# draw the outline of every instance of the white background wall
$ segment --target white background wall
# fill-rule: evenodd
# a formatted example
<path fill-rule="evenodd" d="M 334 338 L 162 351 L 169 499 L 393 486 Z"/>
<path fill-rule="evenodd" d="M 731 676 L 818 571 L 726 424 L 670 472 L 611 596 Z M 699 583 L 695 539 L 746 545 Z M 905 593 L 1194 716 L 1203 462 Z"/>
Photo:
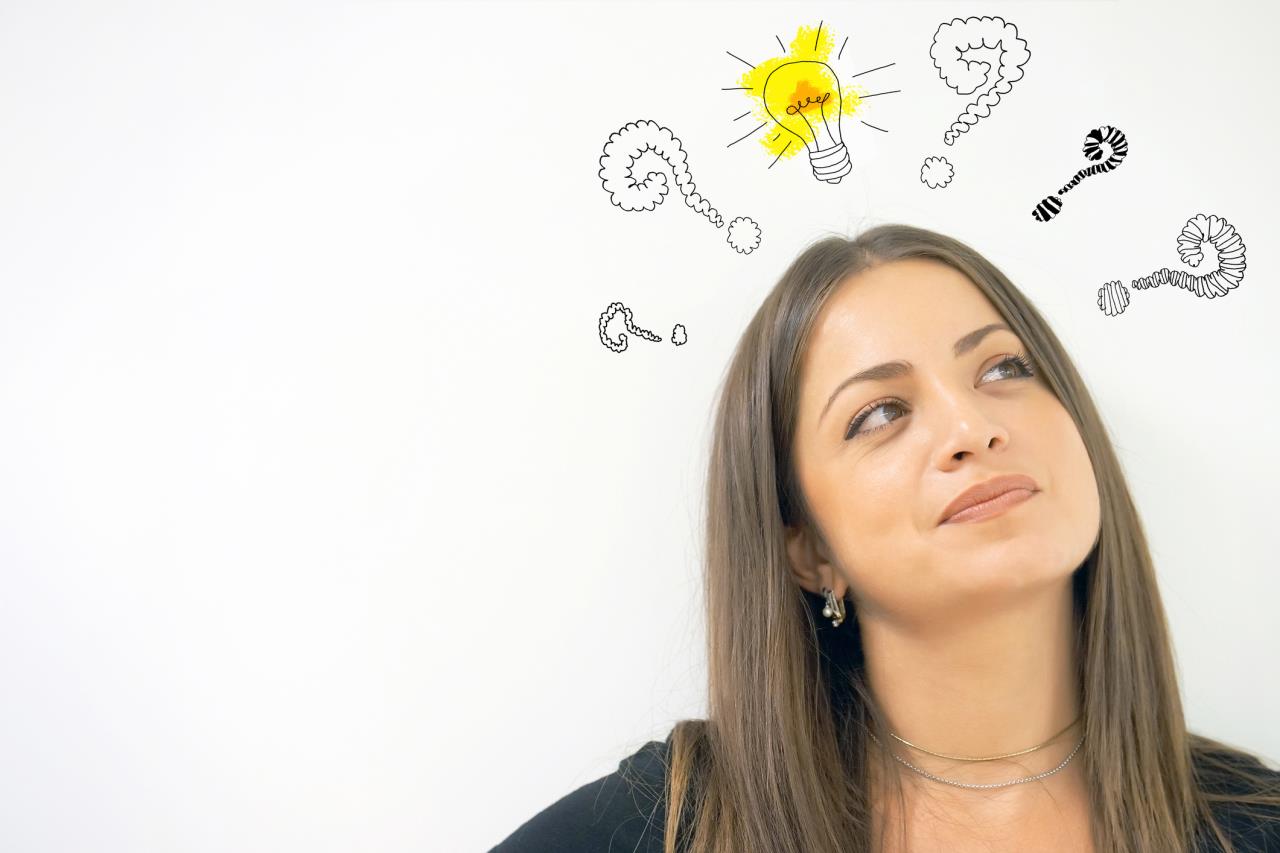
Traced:
<path fill-rule="evenodd" d="M 311 2 L 230 4 L 10 2 L 0 8 L 0 848 L 12 851 L 486 850 L 532 814 L 704 709 L 700 582 L 702 494 L 712 394 L 739 333 L 779 274 L 808 240 L 892 220 L 941 229 L 985 251 L 1039 306 L 1072 352 L 1113 431 L 1155 551 L 1191 727 L 1280 760 L 1275 496 L 1277 384 L 1275 32 L 1280 19 L 1272 3 L 464 3 Z M 876 71 L 866 85 L 902 92 L 868 100 L 868 120 L 891 133 L 845 124 L 855 172 L 837 186 L 819 185 L 802 157 L 773 167 L 753 140 L 730 148 L 745 101 L 732 87 L 743 66 L 725 53 L 765 59 L 801 25 L 820 21 L 849 41 L 841 68 Z M 675 196 L 648 214 L 612 207 L 595 172 L 608 134 L 638 118 L 655 118 L 682 138 L 698 188 L 727 218 L 750 215 L 763 227 L 762 247 L 744 256 Z M 927 52 L 941 22 L 975 14 L 1005 16 L 1032 49 L 1024 77 L 983 122 L 948 148 L 941 135 L 968 102 L 941 82 Z M 1175 238 L 1195 213 L 1224 215 L 1248 244 L 1248 273 L 1239 289 L 1213 302 L 1173 289 L 1138 293 L 1123 316 L 1106 318 L 1093 303 L 1103 282 L 1181 268 Z M 1029 209 L 1083 166 L 1083 133 L 1108 123 L 1128 134 L 1128 160 L 1072 190 L 1052 224 L 1033 222 Z M 621 355 L 600 345 L 595 322 L 613 300 L 661 335 L 684 323 L 686 346 L 637 340 Z M 919 183 L 920 160 L 945 152 L 958 174 L 944 191 Z"/>

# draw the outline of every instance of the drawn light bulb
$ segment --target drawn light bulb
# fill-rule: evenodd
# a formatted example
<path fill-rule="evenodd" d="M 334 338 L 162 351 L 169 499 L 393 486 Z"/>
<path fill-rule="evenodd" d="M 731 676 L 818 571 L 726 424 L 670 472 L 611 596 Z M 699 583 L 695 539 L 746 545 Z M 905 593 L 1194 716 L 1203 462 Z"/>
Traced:
<path fill-rule="evenodd" d="M 763 99 L 766 111 L 783 129 L 797 137 L 806 145 L 815 179 L 838 184 L 842 177 L 851 171 L 851 165 L 840 127 L 841 93 L 836 75 L 829 65 L 819 61 L 801 60 L 783 64 L 772 71 L 766 79 L 763 89 Z"/>

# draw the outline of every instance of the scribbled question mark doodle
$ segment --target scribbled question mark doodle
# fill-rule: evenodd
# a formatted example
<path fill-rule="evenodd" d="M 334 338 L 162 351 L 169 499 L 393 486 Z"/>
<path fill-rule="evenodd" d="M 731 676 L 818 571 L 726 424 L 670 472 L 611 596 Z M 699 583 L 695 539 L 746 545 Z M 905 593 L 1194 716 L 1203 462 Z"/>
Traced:
<path fill-rule="evenodd" d="M 606 328 L 609 322 L 620 313 L 624 315 L 626 329 L 640 337 L 653 342 L 660 342 L 661 338 L 649 330 L 636 326 L 633 322 L 632 312 L 622 302 L 612 302 L 600 316 L 598 324 L 598 332 L 601 342 L 608 348 L 617 353 L 625 351 L 628 346 L 626 333 L 620 333 L 616 341 L 609 337 Z"/>
<path fill-rule="evenodd" d="M 1088 132 L 1083 147 L 1083 152 L 1089 161 L 1098 161 L 1105 156 L 1106 160 L 1096 165 L 1079 170 L 1071 180 L 1060 189 L 1056 195 L 1050 195 L 1037 204 L 1031 215 L 1040 222 L 1048 222 L 1056 216 L 1063 206 L 1061 197 L 1087 177 L 1113 170 L 1124 160 L 1128 152 L 1127 138 L 1123 132 L 1111 126 L 1103 126 Z"/>
<path fill-rule="evenodd" d="M 1188 220 L 1178 237 L 1178 252 L 1184 262 L 1193 267 L 1199 266 L 1204 256 L 1205 243 L 1212 245 L 1217 253 L 1218 268 L 1208 274 L 1195 276 L 1186 272 L 1163 268 L 1148 276 L 1131 281 L 1131 286 L 1139 290 L 1151 289 L 1163 284 L 1172 285 L 1209 299 L 1225 295 L 1238 286 L 1243 279 L 1245 270 L 1245 245 L 1234 227 L 1221 217 L 1213 215 L 1198 215 Z M 1120 281 L 1110 281 L 1097 290 L 1097 306 L 1107 317 L 1122 314 L 1130 300 L 1128 291 Z"/>
<path fill-rule="evenodd" d="M 1023 77 L 1023 67 L 1031 57 L 1026 41 L 1019 37 L 1015 26 L 998 17 L 970 17 L 941 24 L 933 37 L 930 56 L 943 81 L 959 94 L 968 95 L 982 88 L 986 88 L 949 127 L 943 138 L 946 145 L 952 145 L 959 135 L 968 131 L 980 118 L 988 117 L 991 108 L 1000 102 L 1001 96 L 1010 92 L 1012 85 Z M 932 188 L 947 187 L 955 171 L 945 157 L 927 157 L 921 168 L 921 181 Z M 966 59 L 964 55 L 977 50 L 991 51 L 996 49 L 998 53 L 996 65 L 981 58 Z M 991 73 L 994 67 L 994 81 Z"/>
<path fill-rule="evenodd" d="M 686 204 L 705 217 L 717 228 L 724 227 L 724 218 L 696 189 L 686 161 L 687 157 L 679 139 L 668 129 L 650 120 L 639 120 L 625 125 L 610 136 L 604 147 L 598 174 L 613 205 L 628 211 L 651 211 L 661 204 L 669 189 L 665 171 L 648 171 L 642 180 L 636 180 L 637 163 L 651 151 L 669 166 Z M 730 223 L 727 241 L 739 254 L 750 254 L 760 245 L 761 232 L 758 224 L 748 217 L 739 217 Z"/>
<path fill-rule="evenodd" d="M 607 331 L 608 324 L 616 315 L 623 314 L 626 329 L 640 337 L 653 342 L 661 342 L 661 337 L 650 331 L 634 324 L 632 312 L 622 302 L 615 302 L 610 304 L 600 316 L 598 324 L 598 334 L 603 345 L 616 353 L 621 353 L 628 348 L 626 332 L 620 332 L 617 340 L 610 338 Z M 672 343 L 680 347 L 687 342 L 687 330 L 681 323 L 673 326 Z"/>

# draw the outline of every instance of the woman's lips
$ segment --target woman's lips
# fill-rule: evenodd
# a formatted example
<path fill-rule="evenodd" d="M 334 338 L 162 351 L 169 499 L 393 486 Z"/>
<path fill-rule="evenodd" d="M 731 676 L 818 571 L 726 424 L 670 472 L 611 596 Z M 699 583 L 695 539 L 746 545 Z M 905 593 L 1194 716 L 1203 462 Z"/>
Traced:
<path fill-rule="evenodd" d="M 1012 507 L 1020 504 L 1030 498 L 1037 493 L 1027 489 L 1013 489 L 990 500 L 965 509 L 949 518 L 945 524 L 984 520 L 1001 514 Z"/>

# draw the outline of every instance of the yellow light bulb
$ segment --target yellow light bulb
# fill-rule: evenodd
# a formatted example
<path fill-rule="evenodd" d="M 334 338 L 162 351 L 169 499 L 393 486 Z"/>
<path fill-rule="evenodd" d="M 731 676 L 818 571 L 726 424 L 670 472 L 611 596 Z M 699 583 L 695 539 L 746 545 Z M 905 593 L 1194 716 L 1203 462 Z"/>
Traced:
<path fill-rule="evenodd" d="M 810 60 L 801 60 L 783 64 L 773 70 L 765 80 L 762 96 L 766 112 L 784 129 L 801 140 L 807 147 L 815 178 L 832 183 L 839 183 L 842 177 L 851 171 L 850 159 L 840 130 L 841 92 L 835 72 L 826 63 Z"/>

